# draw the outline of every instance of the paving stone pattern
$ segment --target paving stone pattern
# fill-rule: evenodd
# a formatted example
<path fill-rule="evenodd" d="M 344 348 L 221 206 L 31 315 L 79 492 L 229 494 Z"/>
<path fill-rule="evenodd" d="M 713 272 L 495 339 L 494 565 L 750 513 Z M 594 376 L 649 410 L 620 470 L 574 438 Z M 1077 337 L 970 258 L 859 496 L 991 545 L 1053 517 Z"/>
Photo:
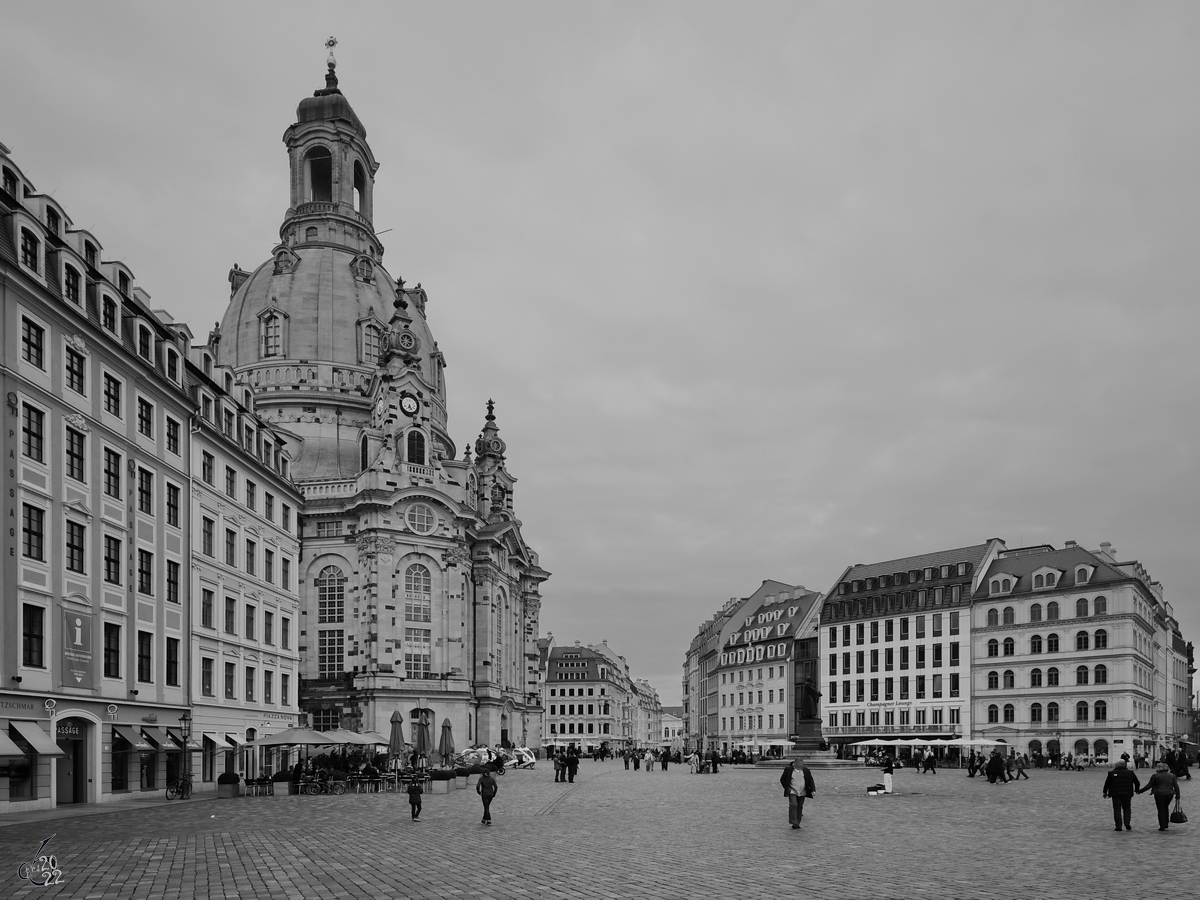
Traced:
<path fill-rule="evenodd" d="M 875 769 L 814 770 L 819 795 L 807 803 L 803 830 L 790 830 L 778 770 L 724 767 L 718 775 L 690 775 L 685 767 L 650 773 L 624 770 L 620 762 L 584 763 L 576 784 L 555 784 L 552 770 L 511 771 L 501 778 L 491 828 L 480 825 L 481 805 L 473 790 L 426 796 L 420 824 L 412 823 L 404 794 L 196 800 L 129 810 L 0 825 L 0 898 L 74 898 L 80 900 L 227 898 L 565 898 L 781 898 L 816 894 L 824 898 L 1130 898 L 1183 896 L 1195 888 L 1200 871 L 1200 803 L 1191 812 L 1195 821 L 1159 834 L 1149 793 L 1134 799 L 1133 832 L 1113 832 L 1110 803 L 1101 799 L 1102 770 L 1068 773 L 1031 770 L 1029 782 L 992 786 L 957 769 L 924 776 L 907 769 L 896 772 L 896 795 L 868 798 L 865 786 L 881 779 Z M 36 888 L 18 878 L 18 868 L 49 835 L 64 881 Z M 1198 791 L 1183 783 L 1185 808 Z"/>

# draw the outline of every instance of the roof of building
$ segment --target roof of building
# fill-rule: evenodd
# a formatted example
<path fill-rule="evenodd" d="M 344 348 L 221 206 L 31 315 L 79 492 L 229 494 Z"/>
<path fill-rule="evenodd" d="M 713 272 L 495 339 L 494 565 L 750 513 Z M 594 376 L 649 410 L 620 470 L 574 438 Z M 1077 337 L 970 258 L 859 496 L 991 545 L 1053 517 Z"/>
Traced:
<path fill-rule="evenodd" d="M 1122 571 L 1095 554 L 1079 546 L 1072 546 L 1060 550 L 1036 548 L 1038 552 L 1003 554 L 991 564 L 974 595 L 974 600 L 985 599 L 991 596 L 991 579 L 1001 574 L 1013 577 L 1016 583 L 1012 591 L 1003 592 L 1002 596 L 1033 592 L 1033 574 L 1046 567 L 1051 567 L 1065 574 L 1051 590 L 1075 591 L 1102 585 L 1139 580 L 1134 576 Z M 1081 565 L 1095 567 L 1086 585 L 1076 585 L 1074 575 L 1075 568 Z M 1047 589 L 1038 588 L 1036 593 L 1045 593 Z"/>
<path fill-rule="evenodd" d="M 661 706 L 661 712 L 663 716 L 671 715 L 681 719 L 683 719 L 685 715 L 685 708 L 682 706 Z"/>
<path fill-rule="evenodd" d="M 856 564 L 851 567 L 841 581 L 855 580 L 913 570 L 967 562 L 971 564 L 973 570 L 978 568 L 984 560 L 991 545 L 991 540 L 980 544 L 916 555 L 868 564 Z"/>

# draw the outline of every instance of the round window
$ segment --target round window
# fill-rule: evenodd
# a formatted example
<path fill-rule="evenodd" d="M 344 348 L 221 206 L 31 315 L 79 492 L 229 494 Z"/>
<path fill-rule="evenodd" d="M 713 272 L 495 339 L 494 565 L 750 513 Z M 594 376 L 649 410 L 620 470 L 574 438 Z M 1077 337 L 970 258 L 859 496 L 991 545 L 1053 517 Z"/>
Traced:
<path fill-rule="evenodd" d="M 399 347 L 404 350 L 412 350 L 416 344 L 415 336 L 409 332 L 402 332 L 398 338 Z"/>
<path fill-rule="evenodd" d="M 406 522 L 413 531 L 419 534 L 430 534 L 436 526 L 436 517 L 432 509 L 427 505 L 418 503 L 410 506 L 406 514 Z"/>

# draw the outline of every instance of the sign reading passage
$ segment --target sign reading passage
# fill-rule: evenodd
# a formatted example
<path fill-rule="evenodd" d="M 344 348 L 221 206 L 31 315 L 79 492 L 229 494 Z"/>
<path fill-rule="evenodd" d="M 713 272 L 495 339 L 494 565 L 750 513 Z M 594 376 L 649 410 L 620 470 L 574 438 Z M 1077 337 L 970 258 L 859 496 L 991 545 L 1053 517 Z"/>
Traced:
<path fill-rule="evenodd" d="M 62 645 L 63 679 L 64 687 L 80 688 L 94 690 L 94 659 L 92 633 L 93 616 L 70 611 L 64 611 L 64 625 Z"/>

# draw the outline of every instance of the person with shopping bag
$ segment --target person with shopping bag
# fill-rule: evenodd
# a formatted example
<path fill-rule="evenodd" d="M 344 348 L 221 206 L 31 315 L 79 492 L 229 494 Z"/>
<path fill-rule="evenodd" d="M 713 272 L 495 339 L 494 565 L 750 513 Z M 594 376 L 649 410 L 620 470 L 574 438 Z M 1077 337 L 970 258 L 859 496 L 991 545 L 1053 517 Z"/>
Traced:
<path fill-rule="evenodd" d="M 1172 801 L 1178 802 L 1180 798 L 1180 791 L 1177 776 L 1173 774 L 1165 760 L 1161 760 L 1157 763 L 1155 772 L 1149 779 L 1146 786 L 1136 792 L 1140 794 L 1148 791 L 1152 793 L 1157 807 L 1159 831 L 1164 831 L 1168 829 L 1171 818 L 1171 807 Z"/>

